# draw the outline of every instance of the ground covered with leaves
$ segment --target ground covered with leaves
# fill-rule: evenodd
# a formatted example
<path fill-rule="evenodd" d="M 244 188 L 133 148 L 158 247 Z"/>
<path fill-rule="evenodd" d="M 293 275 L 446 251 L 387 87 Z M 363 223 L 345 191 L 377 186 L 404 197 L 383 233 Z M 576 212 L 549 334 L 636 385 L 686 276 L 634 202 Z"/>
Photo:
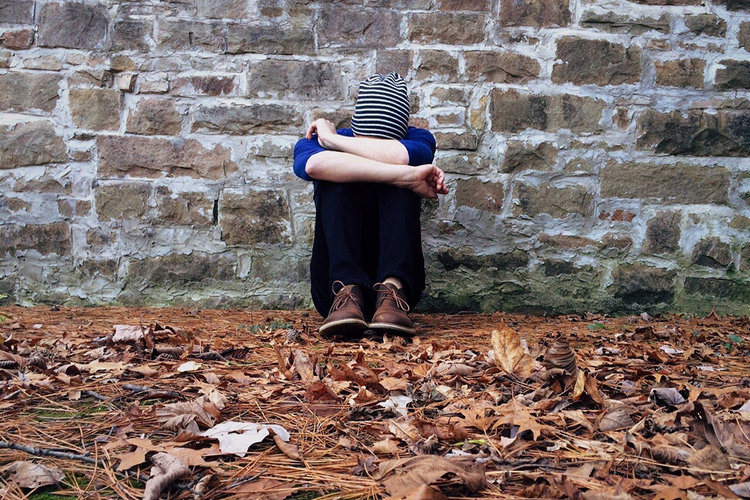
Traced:
<path fill-rule="evenodd" d="M 606 317 L 590 315 L 547 318 L 512 315 L 415 315 L 420 334 L 412 339 L 371 336 L 352 341 L 320 339 L 317 315 L 301 312 L 110 308 L 85 309 L 0 307 L 0 492 L 3 498 L 295 498 L 375 498 L 428 499 L 490 497 L 635 498 L 750 498 L 750 317 Z"/>

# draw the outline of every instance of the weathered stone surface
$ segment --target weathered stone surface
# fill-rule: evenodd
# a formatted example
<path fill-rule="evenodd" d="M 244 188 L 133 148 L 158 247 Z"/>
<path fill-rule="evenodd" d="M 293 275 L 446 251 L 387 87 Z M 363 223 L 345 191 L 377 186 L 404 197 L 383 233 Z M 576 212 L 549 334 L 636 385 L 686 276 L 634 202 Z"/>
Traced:
<path fill-rule="evenodd" d="M 528 1 L 505 1 L 501 3 L 500 22 L 502 26 L 564 26 L 568 25 L 571 19 L 571 14 L 569 8 L 569 0 L 530 0 Z"/>
<path fill-rule="evenodd" d="M 680 228 L 681 214 L 675 211 L 660 211 L 652 218 L 647 222 L 646 241 L 645 250 L 650 253 L 655 254 L 661 254 L 674 252 L 679 249 L 678 244 L 681 232 Z"/>
<path fill-rule="evenodd" d="M 740 47 L 743 47 L 745 50 L 750 51 L 750 22 L 744 22 L 740 24 L 740 29 L 738 35 L 738 39 Z"/>
<path fill-rule="evenodd" d="M 674 284 L 675 272 L 661 268 L 652 267 L 641 263 L 633 263 L 631 264 L 620 264 L 612 273 L 612 283 L 611 288 L 615 297 L 621 299 L 625 304 L 652 305 L 660 303 L 668 303 L 672 301 L 674 294 L 673 288 Z"/>
<path fill-rule="evenodd" d="M 195 4 L 197 8 L 198 16 L 202 18 L 213 18 L 220 19 L 224 18 L 239 19 L 245 18 L 250 14 L 247 0 L 196 0 Z"/>
<path fill-rule="evenodd" d="M 615 250 L 619 251 L 626 250 L 632 247 L 634 241 L 629 236 L 611 232 L 605 234 L 602 238 L 599 247 L 604 250 Z"/>
<path fill-rule="evenodd" d="M 527 253 L 519 249 L 515 249 L 511 252 L 481 255 L 476 255 L 471 248 L 462 247 L 458 248 L 446 247 L 437 248 L 436 256 L 439 263 L 447 270 L 453 270 L 461 266 L 473 270 L 481 270 L 485 271 L 491 268 L 506 271 L 515 271 L 519 269 L 524 268 L 528 265 L 530 258 Z"/>
<path fill-rule="evenodd" d="M 746 243 L 742 248 L 740 256 L 740 270 L 745 273 L 750 272 L 750 243 Z"/>
<path fill-rule="evenodd" d="M 7 31 L 0 35 L 0 46 L 4 47 L 11 50 L 24 50 L 29 48 L 33 45 L 34 37 L 34 30 L 29 28 L 24 29 L 13 31 Z"/>
<path fill-rule="evenodd" d="M 731 228 L 743 231 L 750 230 L 750 218 L 740 215 L 736 215 L 738 216 L 733 217 L 729 224 L 728 224 Z M 748 249 L 750 249 L 750 245 L 748 245 Z"/>
<path fill-rule="evenodd" d="M 716 70 L 715 86 L 717 90 L 736 89 L 746 89 L 750 88 L 750 61 L 727 60 L 723 60 L 719 63 L 725 67 Z"/>
<path fill-rule="evenodd" d="M 651 5 L 700 5 L 704 0 L 629 0 L 637 3 Z"/>
<path fill-rule="evenodd" d="M 63 194 L 68 195 L 72 194 L 72 188 L 70 180 L 67 178 L 58 179 L 46 174 L 36 178 L 27 179 L 21 178 L 16 181 L 13 186 L 13 191 L 18 192 L 53 193 Z"/>
<path fill-rule="evenodd" d="M 709 36 L 722 37 L 726 36 L 727 26 L 726 21 L 715 14 L 697 14 L 695 15 L 690 15 L 685 17 L 685 24 L 690 31 L 698 35 L 704 34 Z"/>
<path fill-rule="evenodd" d="M 214 52 L 223 52 L 225 44 L 221 24 L 175 19 L 159 21 L 156 41 L 159 49 L 167 51 L 199 49 Z"/>
<path fill-rule="evenodd" d="M 118 183 L 114 184 L 99 185 L 95 190 L 95 202 L 96 212 L 99 219 L 104 221 L 109 220 L 132 219 L 141 217 L 146 213 L 147 207 L 147 201 L 150 193 L 150 189 L 149 185 L 141 183 Z"/>
<path fill-rule="evenodd" d="M 133 19 L 123 19 L 115 22 L 114 29 L 113 50 L 130 50 L 147 51 L 149 47 L 148 41 L 150 40 L 153 30 L 153 24 L 151 20 Z"/>
<path fill-rule="evenodd" d="M 591 239 L 579 236 L 567 235 L 557 234 L 559 235 L 552 235 L 543 233 L 539 235 L 539 243 L 552 248 L 569 250 L 593 246 L 597 246 L 597 242 Z"/>
<path fill-rule="evenodd" d="M 289 242 L 289 209 L 283 192 L 271 190 L 245 192 L 244 194 L 223 192 L 219 202 L 219 224 L 222 232 L 221 239 L 231 246 L 240 245 L 276 244 Z"/>
<path fill-rule="evenodd" d="M 544 262 L 544 276 L 557 276 L 582 273 L 593 273 L 594 269 L 590 266 L 584 266 L 578 267 L 570 261 L 559 260 L 555 259 L 546 259 Z"/>
<path fill-rule="evenodd" d="M 464 106 L 468 106 L 470 103 L 470 94 L 466 89 L 451 87 L 434 87 L 431 92 L 430 96 L 430 100 L 433 105 L 442 106 L 452 104 Z"/>
<path fill-rule="evenodd" d="M 659 62 L 655 62 L 656 74 L 656 84 L 664 86 L 685 87 L 704 88 L 704 71 L 706 64 L 705 60 L 694 58 L 688 59 Z"/>
<path fill-rule="evenodd" d="M 296 130 L 303 125 L 301 113 L 294 107 L 275 104 L 255 104 L 251 105 L 202 105 L 196 108 L 193 114 L 194 122 L 192 128 L 193 132 L 204 130 L 219 133 L 226 133 L 234 135 L 245 135 L 251 133 L 264 133 Z"/>
<path fill-rule="evenodd" d="M 158 178 L 164 176 L 187 176 L 196 178 L 223 179 L 237 171 L 237 165 L 232 161 L 229 148 L 218 145 L 211 149 L 206 148 L 194 139 L 169 141 L 165 139 L 130 136 L 102 135 L 96 138 L 99 157 L 98 174 L 103 177 L 118 177 L 122 176 Z"/>
<path fill-rule="evenodd" d="M 419 62 L 417 66 L 417 78 L 421 80 L 430 80 L 442 77 L 455 78 L 458 72 L 458 60 L 445 51 L 433 50 L 424 50 L 419 52 Z"/>
<path fill-rule="evenodd" d="M 509 141 L 506 153 L 501 168 L 503 173 L 510 173 L 522 170 L 540 170 L 549 171 L 556 163 L 558 150 L 552 143 L 541 143 L 535 146 L 529 145 L 521 141 Z"/>
<path fill-rule="evenodd" d="M 728 10 L 732 11 L 736 11 L 741 10 L 750 11 L 750 6 L 746 0 L 717 0 L 717 3 L 721 4 L 727 7 Z"/>
<path fill-rule="evenodd" d="M 158 219 L 160 223 L 191 225 L 205 225 L 211 223 L 214 216 L 213 211 L 214 205 L 214 201 L 207 196 L 206 193 L 198 192 L 181 192 L 177 193 L 172 191 L 167 186 L 159 186 L 156 190 L 155 200 L 158 212 Z"/>
<path fill-rule="evenodd" d="M 594 132 L 600 129 L 599 122 L 605 105 L 603 101 L 596 99 L 567 95 L 540 96 L 528 94 L 522 94 L 515 90 L 506 90 L 496 89 L 491 92 L 490 111 L 493 131 L 510 132 L 520 132 L 528 128 L 536 129 L 553 132 L 565 127 L 575 132 Z"/>
<path fill-rule="evenodd" d="M 92 130 L 117 130 L 119 127 L 121 107 L 121 93 L 115 90 L 103 89 L 70 89 L 70 108 L 73 121 L 80 128 Z"/>
<path fill-rule="evenodd" d="M 465 53 L 466 66 L 465 71 L 466 77 L 471 81 L 488 81 L 500 83 L 524 83 L 538 77 L 541 69 L 539 63 L 534 59 L 527 56 L 506 52 L 470 51 Z"/>
<path fill-rule="evenodd" d="M 91 209 L 91 202 L 88 200 L 58 199 L 57 202 L 59 214 L 69 219 L 70 217 L 87 215 Z"/>
<path fill-rule="evenodd" d="M 675 203 L 692 204 L 727 204 L 729 199 L 730 172 L 724 167 L 708 167 L 678 163 L 674 165 L 663 165 L 631 162 L 620 164 L 613 160 L 600 172 L 601 194 L 603 198 L 615 197 L 620 198 L 653 198 Z"/>
<path fill-rule="evenodd" d="M 401 41 L 398 27 L 400 22 L 400 15 L 393 11 L 366 9 L 359 7 L 349 7 L 343 8 L 339 5 L 333 4 L 326 4 L 321 7 L 317 26 L 318 42 L 321 47 L 338 46 L 345 46 L 349 48 L 374 48 L 393 47 Z"/>
<path fill-rule="evenodd" d="M 128 267 L 128 280 L 129 284 L 134 281 L 152 287 L 162 287 L 177 284 L 192 284 L 206 282 L 210 283 L 219 280 L 227 280 L 236 278 L 235 263 L 224 255 L 211 255 L 194 252 L 190 254 L 181 254 L 175 253 L 164 256 L 130 260 Z"/>
<path fill-rule="evenodd" d="M 456 45 L 481 43 L 485 36 L 484 31 L 485 15 L 477 13 L 414 13 L 409 16 L 409 38 L 412 42 L 421 43 L 436 43 Z"/>
<path fill-rule="evenodd" d="M 439 10 L 452 11 L 484 11 L 488 9 L 489 5 L 488 0 L 441 0 Z"/>
<path fill-rule="evenodd" d="M 465 150 L 476 150 L 478 146 L 478 138 L 475 133 L 469 132 L 458 133 L 452 132 L 442 132 L 436 131 L 434 134 L 438 148 L 442 149 Z"/>
<path fill-rule="evenodd" d="M 58 75 L 43 73 L 30 73 L 11 72 L 0 75 L 0 110 L 7 111 L 26 111 L 37 109 L 48 112 L 54 109 L 59 98 L 58 92 L 59 84 L 62 78 Z"/>
<path fill-rule="evenodd" d="M 714 114 L 696 110 L 688 112 L 685 118 L 681 112 L 662 113 L 652 110 L 646 110 L 637 117 L 637 147 L 643 149 L 653 148 L 656 152 L 677 155 L 716 156 L 750 156 L 750 109 L 723 109 Z"/>
<path fill-rule="evenodd" d="M 248 96 L 253 97 L 292 98 L 334 100 L 340 100 L 343 96 L 343 83 L 340 71 L 336 66 L 323 62 L 265 60 L 251 63 L 247 76 Z"/>
<path fill-rule="evenodd" d="M 728 244 L 724 242 L 718 237 L 703 238 L 694 248 L 692 255 L 692 262 L 698 265 L 716 268 L 726 268 L 732 261 L 732 257 L 730 248 Z"/>
<path fill-rule="evenodd" d="M 128 117 L 127 126 L 127 132 L 136 134 L 151 135 L 178 135 L 181 129 L 181 118 L 176 108 L 175 104 L 172 100 L 159 98 L 146 98 L 140 100 L 132 114 Z"/>
<path fill-rule="evenodd" d="M 211 76 L 192 76 L 175 78 L 172 82 L 171 94 L 188 97 L 199 96 L 221 96 L 236 95 L 237 82 L 235 77 L 231 76 Z"/>
<path fill-rule="evenodd" d="M 712 299 L 730 299 L 746 305 L 750 302 L 750 282 L 744 280 L 738 280 L 714 278 L 686 277 L 684 287 L 686 293 L 703 295 Z"/>
<path fill-rule="evenodd" d="M 385 74 L 394 71 L 402 75 L 407 75 L 413 64 L 413 52 L 406 50 L 378 50 L 376 54 L 376 73 Z"/>
<path fill-rule="evenodd" d="M 66 146 L 62 138 L 55 133 L 53 122 L 48 120 L 17 115 L 2 115 L 0 119 L 0 170 L 24 166 L 64 162 L 68 159 Z"/>
<path fill-rule="evenodd" d="M 620 15 L 613 12 L 609 12 L 601 13 L 597 11 L 590 10 L 583 13 L 581 25 L 587 28 L 595 28 L 614 33 L 628 33 L 639 35 L 651 31 L 656 31 L 664 33 L 670 33 L 670 28 L 669 18 L 665 15 L 656 19 L 649 17 L 633 17 L 626 15 Z"/>
<path fill-rule="evenodd" d="M 642 50 L 636 46 L 628 47 L 602 40 L 592 40 L 568 36 L 558 39 L 556 57 L 563 62 L 554 65 L 552 73 L 552 81 L 556 83 L 572 82 L 578 84 L 616 85 L 626 83 L 635 83 L 640 80 Z"/>
<path fill-rule="evenodd" d="M 456 207 L 466 206 L 496 214 L 501 214 L 504 196 L 503 186 L 501 183 L 489 182 L 484 182 L 474 178 L 458 180 L 456 184 Z"/>
<path fill-rule="evenodd" d="M 31 250 L 35 251 L 42 255 L 56 254 L 62 256 L 71 254 L 71 233 L 69 224 L 61 222 L 55 222 L 50 224 L 0 225 L 0 256 L 10 256 L 14 257 L 20 252 Z"/>
<path fill-rule="evenodd" d="M 469 175 L 478 174 L 486 165 L 486 161 L 481 157 L 475 154 L 455 154 L 441 157 L 437 160 L 437 164 L 444 172 Z"/>
<path fill-rule="evenodd" d="M 230 24 L 227 29 L 227 52 L 232 54 L 247 53 L 272 54 L 277 55 L 304 54 L 312 54 L 314 50 L 314 42 L 312 30 L 306 27 L 266 26 L 258 26 L 243 24 Z"/>
<path fill-rule="evenodd" d="M 33 24 L 34 0 L 3 0 L 0 4 L 0 23 L 19 24 Z"/>
<path fill-rule="evenodd" d="M 518 215 L 522 213 L 531 217 L 544 213 L 556 218 L 564 218 L 571 214 L 577 214 L 585 216 L 593 213 L 593 196 L 582 186 L 556 188 L 545 185 L 539 188 L 523 183 L 516 184 L 515 194 L 519 202 L 519 206 L 514 206 L 514 214 Z"/>
<path fill-rule="evenodd" d="M 109 20 L 105 5 L 91 5 L 78 2 L 65 2 L 63 3 L 45 3 L 41 10 L 37 40 L 38 45 L 45 47 L 59 47 L 79 49 L 95 49 L 103 47 L 107 34 Z"/>

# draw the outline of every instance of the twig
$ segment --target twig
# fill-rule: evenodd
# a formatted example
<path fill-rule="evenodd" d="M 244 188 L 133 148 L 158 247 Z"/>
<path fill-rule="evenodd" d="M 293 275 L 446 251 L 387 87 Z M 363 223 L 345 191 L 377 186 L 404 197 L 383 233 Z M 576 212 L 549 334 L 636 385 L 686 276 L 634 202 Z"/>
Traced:
<path fill-rule="evenodd" d="M 0 441 L 0 449 L 11 449 L 25 452 L 32 455 L 43 456 L 48 456 L 65 459 L 77 460 L 98 465 L 103 467 L 104 463 L 101 461 L 86 455 L 40 448 L 3 441 Z"/>
<path fill-rule="evenodd" d="M 158 389 L 154 389 L 144 386 L 135 385 L 131 384 L 124 384 L 123 388 L 131 391 L 137 393 L 146 393 L 152 397 L 157 397 L 180 398 L 184 396 L 181 393 L 174 391 Z"/>
<path fill-rule="evenodd" d="M 82 393 L 89 396 L 101 401 L 107 401 L 110 399 L 109 398 L 91 390 L 83 390 Z"/>
<path fill-rule="evenodd" d="M 252 476 L 249 476 L 236 480 L 225 489 L 230 489 L 240 485 L 248 482 L 253 481 L 258 478 L 262 475 L 268 471 L 265 468 L 258 473 Z"/>

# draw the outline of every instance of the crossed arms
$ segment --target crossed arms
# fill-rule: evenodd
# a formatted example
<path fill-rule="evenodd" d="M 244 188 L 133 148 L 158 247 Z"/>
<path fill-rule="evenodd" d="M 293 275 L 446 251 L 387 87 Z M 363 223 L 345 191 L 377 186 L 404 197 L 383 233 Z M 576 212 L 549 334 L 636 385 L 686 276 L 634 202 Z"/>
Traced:
<path fill-rule="evenodd" d="M 350 137 L 337 134 L 334 126 L 329 120 L 317 119 L 308 128 L 305 139 L 312 140 L 317 134 L 317 143 L 324 149 L 309 156 L 304 163 L 304 172 L 307 177 L 317 180 L 343 183 L 354 182 L 367 182 L 382 183 L 410 189 L 421 197 L 428 198 L 437 198 L 437 194 L 448 194 L 443 171 L 431 163 L 414 166 L 409 166 L 410 159 L 408 150 L 402 141 L 367 137 Z M 297 171 L 297 151 L 295 147 L 295 171 Z"/>

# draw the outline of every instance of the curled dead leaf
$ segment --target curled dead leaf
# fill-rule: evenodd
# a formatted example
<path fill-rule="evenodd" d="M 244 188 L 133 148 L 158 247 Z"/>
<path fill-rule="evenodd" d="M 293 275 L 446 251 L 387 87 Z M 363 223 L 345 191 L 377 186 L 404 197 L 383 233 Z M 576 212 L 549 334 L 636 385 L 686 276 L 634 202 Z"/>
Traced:
<path fill-rule="evenodd" d="M 575 354 L 567 339 L 561 337 L 556 339 L 553 343 L 547 350 L 543 357 L 542 362 L 546 369 L 559 368 L 565 370 L 571 375 L 575 374 L 577 367 L 577 362 Z"/>
<path fill-rule="evenodd" d="M 26 461 L 18 461 L 6 466 L 3 470 L 3 474 L 6 475 L 20 487 L 26 489 L 33 489 L 59 483 L 65 478 L 62 469 L 50 467 L 44 465 Z"/>
<path fill-rule="evenodd" d="M 225 403 L 225 397 L 216 391 L 213 391 L 207 395 L 202 396 L 191 401 L 167 404 L 157 409 L 156 414 L 158 419 L 164 426 L 167 429 L 176 431 L 185 430 L 195 433 L 199 433 L 199 426 L 208 428 L 213 426 L 215 422 L 220 416 Z"/>
<path fill-rule="evenodd" d="M 625 409 L 618 409 L 605 414 L 601 419 L 599 423 L 599 430 L 603 432 L 619 429 L 632 427 L 634 423 L 629 411 Z"/>
<path fill-rule="evenodd" d="M 529 376 L 533 367 L 533 361 L 522 346 L 520 336 L 512 329 L 501 323 L 500 329 L 492 331 L 491 340 L 496 365 L 508 374 L 525 378 Z"/>
<path fill-rule="evenodd" d="M 150 477 L 145 486 L 143 500 L 158 500 L 163 490 L 168 486 L 180 478 L 188 475 L 190 472 L 187 466 L 179 459 L 165 452 L 160 452 L 151 457 L 151 460 L 154 465 L 151 470 Z"/>
<path fill-rule="evenodd" d="M 144 337 L 143 327 L 139 325 L 113 325 L 114 333 L 112 337 L 112 342 L 130 342 L 139 340 Z"/>
<path fill-rule="evenodd" d="M 273 439 L 278 448 L 288 457 L 297 460 L 302 460 L 302 455 L 300 451 L 298 446 L 293 443 L 289 442 L 288 437 L 286 441 L 280 436 L 274 432 Z"/>
<path fill-rule="evenodd" d="M 443 477 L 449 475 L 455 477 L 455 481 L 463 484 L 470 493 L 475 493 L 487 486 L 483 465 L 474 463 L 472 459 L 454 458 L 448 458 L 432 455 L 420 455 L 410 458 L 382 461 L 375 479 L 382 480 L 389 494 L 393 496 L 406 496 L 420 486 L 433 484 Z"/>

